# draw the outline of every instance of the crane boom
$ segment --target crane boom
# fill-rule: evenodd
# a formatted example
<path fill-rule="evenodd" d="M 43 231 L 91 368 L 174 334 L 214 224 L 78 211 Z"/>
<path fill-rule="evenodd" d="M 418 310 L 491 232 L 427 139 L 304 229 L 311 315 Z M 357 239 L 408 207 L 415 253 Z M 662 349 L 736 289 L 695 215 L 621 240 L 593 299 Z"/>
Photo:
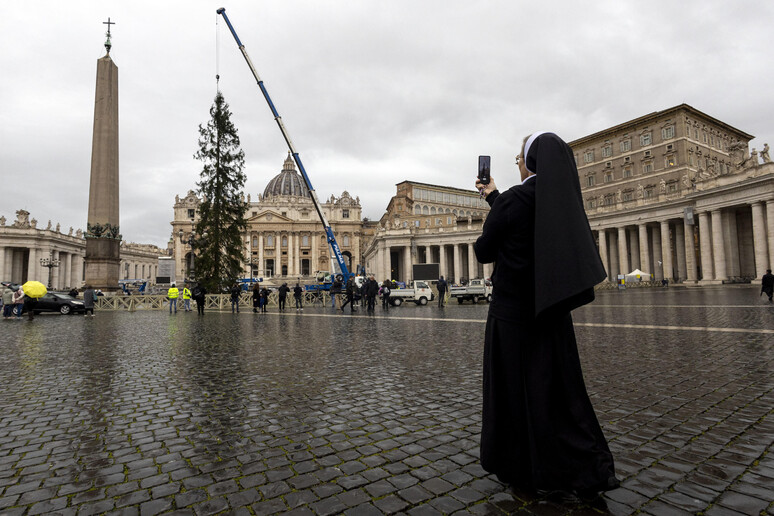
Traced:
<path fill-rule="evenodd" d="M 225 8 L 219 8 L 216 12 L 222 16 L 225 21 L 239 48 L 262 93 L 270 108 L 276 122 L 287 144 L 291 154 L 302 175 L 304 181 L 311 194 L 312 201 L 325 230 L 327 240 L 336 259 L 338 265 L 344 278 L 348 278 L 350 274 L 346 265 L 340 248 L 335 238 L 334 233 L 321 208 L 316 192 L 311 183 L 305 169 L 279 113 L 273 103 L 264 84 L 253 65 L 244 45 L 243 45 L 225 12 Z"/>

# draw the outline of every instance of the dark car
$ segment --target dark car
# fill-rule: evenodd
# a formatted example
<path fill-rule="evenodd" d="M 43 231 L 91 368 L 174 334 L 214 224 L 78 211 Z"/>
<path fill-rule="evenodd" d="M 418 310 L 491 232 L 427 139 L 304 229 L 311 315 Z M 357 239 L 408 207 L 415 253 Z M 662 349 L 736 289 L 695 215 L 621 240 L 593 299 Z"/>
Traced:
<path fill-rule="evenodd" d="M 58 312 L 62 314 L 82 313 L 85 311 L 83 301 L 73 298 L 66 294 L 58 293 L 48 293 L 38 299 L 33 309 L 33 313 L 38 314 L 42 312 Z M 26 302 L 25 309 L 26 311 Z"/>

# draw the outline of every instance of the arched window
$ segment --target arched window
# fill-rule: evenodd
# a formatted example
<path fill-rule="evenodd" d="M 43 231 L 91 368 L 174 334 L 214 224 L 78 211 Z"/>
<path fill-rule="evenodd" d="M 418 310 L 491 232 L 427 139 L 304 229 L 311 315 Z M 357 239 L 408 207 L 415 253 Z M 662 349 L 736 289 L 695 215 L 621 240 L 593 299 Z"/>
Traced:
<path fill-rule="evenodd" d="M 436 213 L 436 209 L 435 207 L 431 207 L 430 212 L 431 215 L 435 215 Z"/>
<path fill-rule="evenodd" d="M 416 204 L 414 210 L 414 214 L 419 215 L 420 215 L 422 210 L 420 205 Z"/>
<path fill-rule="evenodd" d="M 422 210 L 422 214 L 427 215 L 429 214 L 429 210 L 428 206 L 424 206 Z"/>
<path fill-rule="evenodd" d="M 266 238 L 266 243 L 267 247 L 273 247 L 274 245 L 274 239 L 273 235 L 268 235 Z"/>

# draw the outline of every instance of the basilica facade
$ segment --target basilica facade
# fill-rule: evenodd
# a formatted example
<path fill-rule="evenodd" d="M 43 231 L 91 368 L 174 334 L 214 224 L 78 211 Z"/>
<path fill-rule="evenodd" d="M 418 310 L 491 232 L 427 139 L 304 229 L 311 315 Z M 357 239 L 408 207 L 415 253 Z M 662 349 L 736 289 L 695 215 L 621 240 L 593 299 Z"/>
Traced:
<path fill-rule="evenodd" d="M 247 194 L 247 230 L 243 236 L 245 261 L 243 267 L 243 278 L 262 278 L 270 284 L 277 284 L 286 281 L 311 281 L 317 271 L 334 271 L 335 267 L 323 226 L 315 209 L 309 189 L 296 169 L 293 159 L 289 154 L 279 174 L 271 179 L 256 200 Z M 359 199 L 345 191 L 338 197 L 333 196 L 319 204 L 333 230 L 349 270 L 354 271 L 362 262 L 363 241 L 369 233 L 368 225 L 363 223 Z M 190 243 L 198 217 L 198 207 L 201 201 L 192 190 L 187 195 L 175 198 L 172 246 L 177 281 L 192 279 L 195 259 Z"/>
<path fill-rule="evenodd" d="M 600 254 L 611 281 L 636 269 L 653 276 L 656 281 L 663 279 L 691 284 L 713 284 L 759 280 L 774 260 L 774 169 L 766 143 L 760 153 L 748 147 L 752 136 L 688 105 L 682 105 L 650 114 L 570 142 L 578 168 L 587 215 L 598 242 Z"/>

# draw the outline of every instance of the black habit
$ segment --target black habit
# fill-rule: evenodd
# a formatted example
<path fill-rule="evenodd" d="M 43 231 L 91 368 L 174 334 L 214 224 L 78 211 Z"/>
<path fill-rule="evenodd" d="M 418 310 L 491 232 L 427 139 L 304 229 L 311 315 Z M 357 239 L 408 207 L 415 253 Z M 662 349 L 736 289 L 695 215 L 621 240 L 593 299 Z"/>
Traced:
<path fill-rule="evenodd" d="M 478 260 L 483 263 L 496 262 L 492 276 L 493 290 L 485 334 L 482 436 L 480 457 L 483 468 L 507 483 L 522 487 L 551 490 L 603 491 L 617 486 L 613 459 L 586 391 L 570 311 L 594 299 L 593 286 L 606 276 L 583 208 L 579 182 L 572 152 L 565 142 L 552 133 L 544 133 L 527 144 L 525 165 L 536 175 L 502 193 L 495 191 L 487 196 L 491 209 L 475 247 Z"/>

